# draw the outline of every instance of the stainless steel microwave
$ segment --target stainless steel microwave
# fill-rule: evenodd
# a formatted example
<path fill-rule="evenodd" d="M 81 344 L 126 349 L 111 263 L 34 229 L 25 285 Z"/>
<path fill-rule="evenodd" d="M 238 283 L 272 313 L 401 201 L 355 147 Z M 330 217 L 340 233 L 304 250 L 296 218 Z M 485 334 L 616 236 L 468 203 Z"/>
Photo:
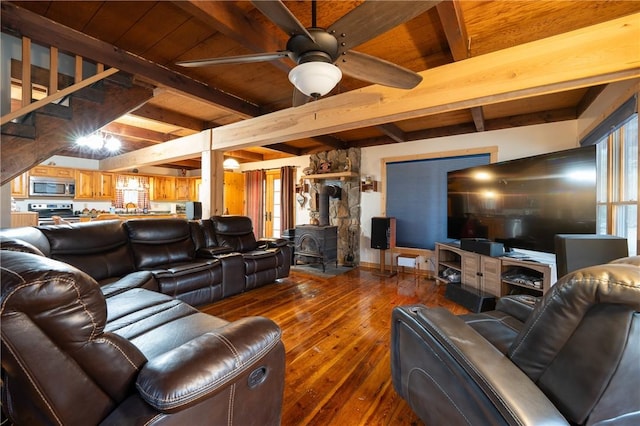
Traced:
<path fill-rule="evenodd" d="M 29 197 L 62 197 L 73 198 L 75 195 L 75 180 L 67 178 L 47 177 L 33 176 L 29 178 Z"/>

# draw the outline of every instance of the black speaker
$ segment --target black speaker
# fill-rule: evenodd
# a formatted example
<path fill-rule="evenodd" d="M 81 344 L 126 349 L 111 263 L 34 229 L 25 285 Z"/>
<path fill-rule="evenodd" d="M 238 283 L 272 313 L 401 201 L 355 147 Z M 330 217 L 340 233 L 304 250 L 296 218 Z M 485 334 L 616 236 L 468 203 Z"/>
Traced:
<path fill-rule="evenodd" d="M 391 217 L 372 217 L 371 236 L 371 248 L 385 250 L 395 247 L 395 218 Z"/>
<path fill-rule="evenodd" d="M 203 203 L 195 201 L 197 202 L 186 202 L 185 209 L 186 213 L 186 217 L 188 220 L 201 219 L 202 215 L 202 204 Z"/>
<path fill-rule="evenodd" d="M 474 288 L 455 283 L 450 283 L 446 285 L 445 296 L 448 300 L 453 301 L 476 313 L 493 310 L 495 307 L 496 299 L 493 295 L 486 293 Z"/>
<path fill-rule="evenodd" d="M 504 247 L 503 243 L 499 243 L 493 242 L 487 239 L 475 238 L 462 238 L 460 241 L 460 247 L 462 250 L 469 251 L 492 257 L 498 257 L 504 255 Z"/>
<path fill-rule="evenodd" d="M 586 267 L 608 263 L 613 260 L 628 256 L 628 244 L 626 238 L 611 235 L 601 234 L 556 234 L 555 239 L 555 249 L 557 273 L 558 278 L 576 270 Z"/>

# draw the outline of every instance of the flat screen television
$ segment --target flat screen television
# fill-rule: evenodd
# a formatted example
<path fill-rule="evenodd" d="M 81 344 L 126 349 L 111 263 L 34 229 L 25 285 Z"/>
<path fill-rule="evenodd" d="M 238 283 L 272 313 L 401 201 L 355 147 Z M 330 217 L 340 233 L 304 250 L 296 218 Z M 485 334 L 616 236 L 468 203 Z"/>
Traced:
<path fill-rule="evenodd" d="M 504 244 L 506 250 L 517 248 L 554 253 L 554 238 L 556 234 L 596 234 L 596 154 L 595 145 L 578 148 L 447 172 L 447 235 L 449 239 L 484 238 Z"/>

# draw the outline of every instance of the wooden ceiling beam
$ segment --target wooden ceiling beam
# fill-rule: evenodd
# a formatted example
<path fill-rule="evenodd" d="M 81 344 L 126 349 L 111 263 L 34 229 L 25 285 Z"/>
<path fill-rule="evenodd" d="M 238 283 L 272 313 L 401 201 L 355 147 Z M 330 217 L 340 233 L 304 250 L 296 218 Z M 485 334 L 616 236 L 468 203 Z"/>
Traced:
<path fill-rule="evenodd" d="M 458 0 L 442 2 L 437 6 L 437 11 L 444 30 L 451 53 L 454 61 L 460 61 L 470 57 L 469 38 L 461 6 Z M 477 131 L 480 132 L 485 130 L 484 116 L 482 108 L 478 106 L 470 109 L 471 114 Z"/>
<path fill-rule="evenodd" d="M 137 74 L 156 82 L 173 88 L 187 95 L 210 103 L 247 118 L 260 115 L 261 111 L 258 106 L 204 84 L 160 65 L 148 61 L 138 56 L 123 50 L 115 46 L 84 34 L 22 8 L 8 2 L 0 2 L 1 13 L 0 18 L 2 31 L 19 36 L 25 36 L 46 46 L 54 46 L 61 50 L 67 51 L 132 74 Z"/>
<path fill-rule="evenodd" d="M 215 139 L 219 149 L 237 149 L 249 146 L 261 146 L 376 125 L 494 103 L 525 98 L 640 77 L 640 53 L 636 42 L 640 37 L 640 12 L 606 22 L 431 69 L 420 72 L 424 80 L 415 88 L 409 91 L 373 85 L 294 108 L 276 112 L 213 129 Z"/>
<path fill-rule="evenodd" d="M 458 0 L 440 2 L 436 7 L 453 59 L 457 61 L 470 57 L 467 31 L 461 7 Z"/>
<path fill-rule="evenodd" d="M 272 149 L 278 151 L 296 156 L 302 155 L 303 151 L 298 148 L 296 148 L 284 143 L 274 143 L 264 147 L 267 148 Z"/>
<path fill-rule="evenodd" d="M 205 121 L 194 118 L 190 116 L 158 107 L 147 103 L 134 111 L 131 112 L 132 115 L 162 123 L 170 124 L 179 127 L 190 129 L 196 131 L 201 131 L 210 127 Z"/>
<path fill-rule="evenodd" d="M 248 160 L 253 162 L 262 161 L 264 160 L 264 156 L 261 154 L 248 151 L 244 150 L 239 150 L 235 151 L 228 151 L 224 153 L 225 156 L 232 157 L 239 159 Z"/>
<path fill-rule="evenodd" d="M 576 112 L 579 117 L 595 100 L 600 93 L 605 89 L 607 85 L 599 85 L 588 88 L 586 92 L 576 107 Z"/>
<path fill-rule="evenodd" d="M 479 107 L 474 107 L 470 110 L 476 130 L 476 131 L 481 132 L 485 131 L 485 120 L 483 110 L 481 106 L 477 106 Z"/>
<path fill-rule="evenodd" d="M 124 124 L 116 122 L 113 122 L 105 126 L 101 129 L 106 132 L 129 140 L 134 139 L 147 141 L 151 143 L 162 143 L 177 138 L 176 136 L 139 127 Z"/>
<path fill-rule="evenodd" d="M 281 33 L 275 26 L 269 26 L 262 22 L 250 19 L 245 12 L 236 6 L 234 2 L 226 1 L 214 1 L 206 2 L 199 0 L 191 1 L 173 1 L 176 5 L 190 14 L 197 17 L 211 27 L 253 52 L 258 53 L 275 52 L 283 49 L 286 41 L 271 36 L 274 32 Z M 269 62 L 280 70 L 288 73 L 292 66 L 282 61 L 278 60 Z"/>
<path fill-rule="evenodd" d="M 196 134 L 176 139 L 164 143 L 151 146 L 131 152 L 120 155 L 107 158 L 100 161 L 99 169 L 113 171 L 121 170 L 149 165 L 156 165 L 200 157 L 202 153 L 211 149 L 211 130 L 206 130 Z"/>
<path fill-rule="evenodd" d="M 563 108 L 555 110 L 533 113 L 487 120 L 485 126 L 487 130 L 496 130 L 521 126 L 525 126 L 576 119 L 577 116 L 574 108 Z M 477 130 L 474 124 L 467 123 L 453 125 L 415 131 L 406 133 L 406 137 L 407 141 L 415 141 L 455 135 L 475 133 Z M 350 141 L 350 144 L 355 147 L 363 147 L 394 143 L 394 140 L 389 137 L 379 137 Z"/>
<path fill-rule="evenodd" d="M 379 125 L 375 127 L 381 130 L 384 134 L 392 139 L 396 142 L 400 143 L 406 141 L 406 135 L 404 131 L 394 124 L 390 123 Z"/>

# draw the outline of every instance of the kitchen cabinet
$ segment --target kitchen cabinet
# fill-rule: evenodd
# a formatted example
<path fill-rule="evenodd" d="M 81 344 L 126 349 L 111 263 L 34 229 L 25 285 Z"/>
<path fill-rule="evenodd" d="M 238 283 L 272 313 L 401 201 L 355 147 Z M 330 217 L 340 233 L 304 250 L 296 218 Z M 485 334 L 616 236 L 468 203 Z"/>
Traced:
<path fill-rule="evenodd" d="M 114 200 L 115 197 L 114 173 L 88 170 L 76 170 L 75 176 L 76 184 L 76 190 L 75 199 L 109 200 Z"/>
<path fill-rule="evenodd" d="M 191 178 L 190 185 L 190 199 L 194 201 L 199 201 L 200 199 L 200 187 L 202 182 L 202 178 Z"/>
<path fill-rule="evenodd" d="M 176 199 L 176 177 L 158 176 L 153 176 L 151 179 L 150 199 L 156 201 L 172 201 Z"/>
<path fill-rule="evenodd" d="M 175 180 L 175 199 L 178 201 L 196 201 L 192 197 L 192 189 L 191 191 L 192 178 L 181 177 L 177 177 Z"/>
<path fill-rule="evenodd" d="M 38 213 L 34 212 L 11 212 L 11 226 L 12 228 L 28 226 L 38 226 Z"/>
<path fill-rule="evenodd" d="M 27 171 L 12 180 L 11 185 L 11 197 L 16 198 L 28 198 L 28 187 L 29 175 Z"/>
<path fill-rule="evenodd" d="M 75 170 L 70 168 L 57 167 L 51 166 L 36 166 L 29 171 L 31 176 L 59 177 L 63 177 L 72 178 L 75 176 Z"/>

